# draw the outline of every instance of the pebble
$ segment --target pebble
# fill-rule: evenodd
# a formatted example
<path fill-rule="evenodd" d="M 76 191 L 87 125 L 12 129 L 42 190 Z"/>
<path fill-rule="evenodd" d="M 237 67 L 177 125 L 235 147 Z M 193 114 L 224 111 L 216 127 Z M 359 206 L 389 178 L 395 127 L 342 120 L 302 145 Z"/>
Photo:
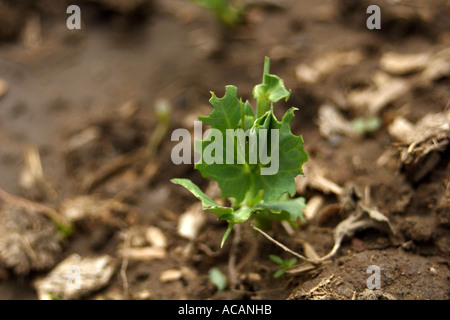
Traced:
<path fill-rule="evenodd" d="M 158 228 L 156 227 L 149 227 L 145 232 L 145 237 L 148 243 L 156 247 L 166 248 L 167 246 L 167 239 L 163 232 Z"/>

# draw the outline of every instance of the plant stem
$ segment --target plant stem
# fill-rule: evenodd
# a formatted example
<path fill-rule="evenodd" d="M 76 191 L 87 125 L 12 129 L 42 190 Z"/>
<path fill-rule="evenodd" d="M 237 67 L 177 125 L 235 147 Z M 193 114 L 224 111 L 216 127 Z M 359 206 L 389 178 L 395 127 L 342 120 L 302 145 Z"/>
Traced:
<path fill-rule="evenodd" d="M 262 81 L 263 84 L 266 84 L 265 77 L 265 75 L 270 73 L 270 58 L 266 56 L 264 62 L 263 76 Z"/>
<path fill-rule="evenodd" d="M 258 118 L 262 116 L 269 108 L 270 101 L 266 98 L 260 98 L 262 99 L 257 99 L 257 108 L 256 117 Z M 266 74 L 267 76 L 270 72 L 270 59 L 269 57 L 265 57 L 263 75 L 262 80 L 262 84 L 265 85 L 267 84 L 266 79 Z"/>
<path fill-rule="evenodd" d="M 251 225 L 253 229 L 259 232 L 260 233 L 269 240 L 286 251 L 292 254 L 301 260 L 317 265 L 321 263 L 321 261 L 312 260 L 305 257 L 295 252 L 276 240 L 271 237 L 266 233 L 260 229 L 253 225 Z"/>

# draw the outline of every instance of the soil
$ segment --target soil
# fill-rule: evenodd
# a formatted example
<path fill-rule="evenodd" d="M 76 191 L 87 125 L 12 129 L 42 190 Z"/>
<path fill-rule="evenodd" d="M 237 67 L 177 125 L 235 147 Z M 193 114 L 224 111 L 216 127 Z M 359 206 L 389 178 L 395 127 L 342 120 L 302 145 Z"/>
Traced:
<path fill-rule="evenodd" d="M 66 1 L 17 2 L 2 0 L 0 4 L 0 78 L 9 85 L 6 94 L 0 94 L 0 188 L 11 194 L 57 209 L 69 199 L 84 195 L 103 201 L 116 200 L 116 204 L 92 210 L 92 216 L 76 223 L 74 232 L 60 243 L 57 261 L 76 253 L 83 256 L 110 255 L 123 267 L 123 258 L 119 253 L 125 232 L 153 226 L 159 228 L 167 239 L 166 256 L 149 261 L 129 260 L 126 270 L 128 291 L 124 290 L 124 279 L 118 269 L 107 287 L 84 298 L 91 299 L 359 299 L 450 299 L 450 182 L 449 149 L 440 152 L 438 161 L 421 180 L 415 181 L 393 160 L 380 165 L 379 157 L 396 146 L 387 128 L 398 114 L 415 124 L 423 116 L 448 109 L 450 81 L 448 74 L 432 81 L 418 82 L 415 73 L 400 76 L 410 87 L 404 94 L 389 102 L 379 113 L 382 124 L 378 130 L 358 137 L 342 136 L 336 141 L 324 138 L 319 131 L 319 107 L 356 88 L 371 86 L 371 75 L 380 68 L 380 58 L 386 51 L 406 53 L 433 52 L 450 47 L 450 7 L 446 1 L 409 1 L 395 5 L 387 1 L 320 0 L 255 1 L 247 7 L 244 22 L 231 29 L 223 27 L 211 13 L 186 1 L 138 1 L 128 9 L 111 5 L 121 1 L 79 1 L 83 22 L 81 30 L 67 30 Z M 292 123 L 292 131 L 303 136 L 311 162 L 325 170 L 327 178 L 341 186 L 352 185 L 363 192 L 370 188 L 371 204 L 390 219 L 393 234 L 371 229 L 358 232 L 344 242 L 336 255 L 318 268 L 273 279 L 277 266 L 267 257 L 273 253 L 288 260 L 289 254 L 251 229 L 248 223 L 241 224 L 221 249 L 220 240 L 227 226 L 210 213 L 198 237 L 191 242 L 177 234 L 178 218 L 197 201 L 179 186 L 169 183 L 171 178 L 189 178 L 205 190 L 209 183 L 190 165 L 174 165 L 170 159 L 175 142 L 170 139 L 171 132 L 178 128 L 192 129 L 197 116 L 209 114 L 210 91 L 222 97 L 225 85 L 234 84 L 242 98 L 252 100 L 252 87 L 260 82 L 264 56 L 271 56 L 271 72 L 280 76 L 292 91 L 291 98 L 276 105 L 276 114 L 280 115 L 291 106 L 299 108 Z M 321 257 L 333 248 L 333 228 L 346 217 L 335 210 L 322 210 L 316 219 L 303 223 L 290 234 L 277 222 L 267 233 L 294 251 L 303 253 L 302 240 L 309 242 Z M 362 50 L 365 59 L 357 64 L 335 67 L 318 82 L 303 83 L 295 76 L 298 64 L 310 64 L 323 54 L 343 50 Z M 18 274 L 0 261 L 0 299 L 37 299 L 34 280 L 47 274 L 51 269 L 47 264 L 26 274 Z M 145 147 L 158 124 L 156 107 L 163 100 L 171 106 L 169 128 L 154 156 L 144 161 L 136 153 Z M 46 182 L 24 187 L 25 154 L 30 146 L 38 148 Z M 235 260 L 237 276 L 234 286 L 219 292 L 207 275 L 214 266 L 230 277 L 230 259 Z M 366 9 L 372 3 L 381 7 L 381 30 L 368 30 Z M 381 268 L 381 289 L 367 290 L 367 268 L 373 264 Z M 338 204 L 338 197 L 309 186 L 301 194 L 307 201 L 314 196 L 323 196 L 327 205 Z M 126 161 L 107 177 L 97 179 L 100 171 L 118 159 L 131 159 L 136 161 Z M 181 278 L 166 282 L 161 280 L 160 275 L 169 269 L 184 270 Z M 342 112 L 348 118 L 360 117 L 365 112 L 341 106 Z M 75 143 L 84 136 L 95 137 L 80 144 Z M 0 213 L 8 207 L 0 202 Z"/>

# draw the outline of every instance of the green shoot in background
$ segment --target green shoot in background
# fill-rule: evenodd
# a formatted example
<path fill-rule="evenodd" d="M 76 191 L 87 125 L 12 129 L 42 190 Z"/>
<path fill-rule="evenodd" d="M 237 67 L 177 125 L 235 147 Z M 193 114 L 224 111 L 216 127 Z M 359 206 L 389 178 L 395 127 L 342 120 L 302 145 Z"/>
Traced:
<path fill-rule="evenodd" d="M 234 27 L 242 21 L 243 17 L 243 8 L 239 7 L 237 4 L 233 3 L 235 1 L 227 0 L 191 0 L 200 7 L 204 8 L 208 10 L 213 13 L 216 17 L 224 26 L 229 27 Z"/>
<path fill-rule="evenodd" d="M 214 267 L 210 269 L 208 275 L 211 282 L 217 287 L 218 291 L 222 291 L 226 289 L 227 285 L 227 279 L 226 277 L 218 268 Z"/>
<path fill-rule="evenodd" d="M 275 272 L 273 276 L 274 278 L 278 278 L 285 274 L 286 270 L 287 269 L 291 267 L 297 263 L 297 258 L 295 258 L 295 257 L 288 260 L 284 260 L 278 256 L 271 254 L 273 255 L 269 255 L 270 260 L 271 260 L 280 266 L 280 269 L 279 269 Z"/>
<path fill-rule="evenodd" d="M 279 130 L 278 158 L 279 166 L 277 173 L 270 175 L 262 175 L 260 171 L 268 165 L 258 162 L 253 164 L 249 162 L 249 147 L 247 142 L 245 153 L 246 157 L 244 163 L 236 162 L 239 152 L 237 145 L 237 137 L 233 138 L 235 142 L 235 161 L 231 164 L 227 161 L 209 164 L 201 160 L 195 164 L 195 168 L 206 178 L 210 178 L 218 182 L 222 198 L 227 198 L 232 202 L 232 207 L 222 206 L 203 193 L 198 186 L 188 179 L 171 179 L 173 183 L 182 185 L 201 201 L 204 210 L 217 215 L 218 219 L 227 221 L 229 225 L 222 239 L 221 247 L 230 233 L 234 225 L 246 221 L 251 218 L 266 217 L 272 215 L 294 223 L 299 219 L 303 220 L 302 212 L 305 208 L 305 198 L 290 199 L 296 194 L 295 176 L 303 174 L 302 166 L 308 159 L 308 154 L 303 148 L 303 136 L 296 136 L 291 133 L 290 126 L 296 108 L 290 108 L 279 122 L 273 111 L 273 104 L 282 99 L 288 100 L 291 91 L 286 90 L 283 80 L 277 76 L 269 73 L 270 61 L 266 56 L 262 83 L 254 87 L 253 95 L 256 100 L 256 116 L 249 101 L 244 102 L 237 98 L 237 88 L 230 85 L 226 87 L 225 97 L 217 98 L 213 92 L 210 102 L 214 110 L 206 117 L 198 117 L 203 123 L 221 132 L 225 138 L 228 134 L 227 129 L 235 130 L 240 129 L 256 134 L 263 128 L 269 137 L 270 130 Z M 214 140 L 210 137 L 203 140 L 195 140 L 195 150 L 202 155 L 204 151 Z M 227 147 L 224 140 L 223 151 Z"/>

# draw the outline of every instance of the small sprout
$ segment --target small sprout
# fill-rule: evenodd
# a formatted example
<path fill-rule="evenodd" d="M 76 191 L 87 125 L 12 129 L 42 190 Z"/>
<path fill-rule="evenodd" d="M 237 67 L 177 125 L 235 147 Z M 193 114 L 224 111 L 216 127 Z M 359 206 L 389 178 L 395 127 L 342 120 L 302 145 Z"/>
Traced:
<path fill-rule="evenodd" d="M 217 287 L 218 291 L 222 291 L 226 289 L 227 285 L 227 279 L 226 277 L 218 268 L 214 267 L 209 270 L 209 278 L 212 283 Z"/>
<path fill-rule="evenodd" d="M 153 157 L 156 153 L 162 141 L 168 130 L 170 121 L 171 111 L 171 107 L 168 101 L 164 99 L 158 99 L 155 104 L 155 109 L 156 117 L 158 121 L 157 125 L 150 137 L 147 144 L 147 149 L 149 157 Z"/>
<path fill-rule="evenodd" d="M 51 300 L 56 300 L 54 301 L 58 300 L 58 301 L 63 299 L 61 298 L 49 291 L 46 293 L 50 296 Z"/>
<path fill-rule="evenodd" d="M 199 6 L 208 10 L 213 13 L 216 17 L 224 26 L 229 27 L 233 27 L 242 22 L 243 18 L 243 7 L 238 6 L 234 4 L 232 0 L 193 0 L 193 2 Z"/>
<path fill-rule="evenodd" d="M 74 226 L 71 224 L 61 222 L 54 220 L 53 220 L 59 233 L 61 234 L 64 239 L 67 238 L 73 234 L 74 230 Z"/>
<path fill-rule="evenodd" d="M 291 267 L 297 263 L 297 258 L 295 258 L 295 257 L 288 260 L 284 260 L 278 256 L 276 255 L 270 254 L 272 255 L 269 255 L 270 260 L 271 260 L 280 266 L 280 269 L 279 269 L 275 272 L 273 276 L 274 278 L 278 278 L 285 274 L 286 270 L 287 269 Z"/>
<path fill-rule="evenodd" d="M 377 130 L 381 127 L 381 121 L 379 117 L 371 117 L 367 118 L 357 118 L 352 121 L 352 128 L 355 133 L 361 134 L 369 132 L 373 132 Z"/>

